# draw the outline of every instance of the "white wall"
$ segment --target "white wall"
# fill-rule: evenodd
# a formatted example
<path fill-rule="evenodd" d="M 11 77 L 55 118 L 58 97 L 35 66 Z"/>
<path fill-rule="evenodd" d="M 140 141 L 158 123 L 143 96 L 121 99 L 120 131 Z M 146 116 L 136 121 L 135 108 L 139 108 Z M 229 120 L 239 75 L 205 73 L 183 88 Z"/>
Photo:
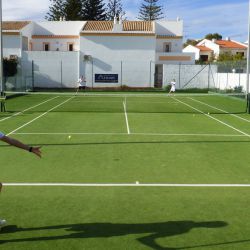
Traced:
<path fill-rule="evenodd" d="M 155 33 L 158 35 L 164 35 L 183 36 L 183 21 L 181 20 L 177 21 L 167 20 L 159 20 L 155 21 Z"/>
<path fill-rule="evenodd" d="M 59 52 L 45 51 L 47 52 L 39 51 L 24 51 L 23 54 L 22 62 L 23 73 L 23 77 L 24 81 L 30 81 L 32 73 L 31 66 L 32 68 L 32 59 L 34 62 L 34 83 L 35 87 L 46 88 L 59 88 L 63 87 L 68 88 L 72 88 L 77 86 L 77 81 L 79 77 L 79 73 L 78 71 L 79 67 L 78 63 L 79 53 L 77 52 Z"/>
<path fill-rule="evenodd" d="M 60 51 L 68 51 L 68 43 L 73 43 L 74 45 L 74 51 L 79 51 L 80 47 L 80 43 L 79 39 L 74 39 L 70 38 L 64 39 L 48 39 L 44 38 L 42 39 L 32 39 L 32 50 L 35 51 L 43 51 L 44 49 L 44 43 L 49 43 L 50 51 L 57 51 L 57 49 Z"/>
<path fill-rule="evenodd" d="M 16 56 L 21 57 L 21 47 L 22 49 L 21 43 L 22 39 L 20 35 L 5 35 L 4 33 L 3 38 L 3 57 L 9 57 L 11 55 L 18 55 Z"/>
<path fill-rule="evenodd" d="M 40 22 L 34 22 L 33 24 L 32 35 L 79 35 L 79 34 L 83 27 L 86 23 L 86 21 L 42 21 Z"/>
<path fill-rule="evenodd" d="M 215 84 L 212 77 L 211 70 L 215 76 L 217 70 L 217 66 L 211 66 L 210 70 L 208 65 L 163 65 L 163 86 L 167 86 L 171 81 L 173 79 L 177 80 L 176 81 L 176 88 L 178 89 L 189 88 L 204 88 L 213 87 Z"/>
<path fill-rule="evenodd" d="M 156 39 L 156 52 L 165 52 L 164 49 L 165 48 L 164 45 L 166 43 L 171 43 L 171 52 L 181 52 L 182 50 L 182 39 Z"/>
<path fill-rule="evenodd" d="M 82 53 L 80 60 L 80 74 L 84 74 L 87 79 L 87 83 L 92 84 L 92 75 L 99 74 L 119 74 L 119 84 L 109 83 L 93 83 L 97 86 L 116 86 L 125 85 L 141 87 L 148 87 L 153 84 L 154 66 L 151 65 L 151 73 L 150 70 L 150 61 L 154 61 L 155 57 L 155 49 L 156 45 L 154 36 L 101 36 L 86 36 L 82 33 L 80 45 L 80 49 Z M 94 63 L 84 61 L 84 55 L 91 55 Z"/>
<path fill-rule="evenodd" d="M 194 53 L 195 55 L 195 60 L 199 60 L 200 56 L 200 50 L 194 46 L 190 45 L 189 45 L 182 50 L 184 53 Z"/>
<path fill-rule="evenodd" d="M 201 46 L 202 46 L 202 45 L 207 47 L 211 49 L 212 50 L 213 50 L 215 56 L 218 56 L 220 52 L 220 46 L 211 41 L 207 39 L 202 40 L 201 42 L 196 45 Z"/>
<path fill-rule="evenodd" d="M 242 86 L 244 91 L 246 91 L 246 74 L 244 73 L 217 73 L 216 76 L 216 87 L 223 90 L 226 89 L 233 89 L 238 86 Z"/>

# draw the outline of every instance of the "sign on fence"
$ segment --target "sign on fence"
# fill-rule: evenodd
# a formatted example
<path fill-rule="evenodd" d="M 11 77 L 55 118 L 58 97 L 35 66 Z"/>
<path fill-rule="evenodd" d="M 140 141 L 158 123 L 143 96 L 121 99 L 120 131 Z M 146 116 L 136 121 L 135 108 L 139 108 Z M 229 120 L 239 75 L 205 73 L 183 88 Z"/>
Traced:
<path fill-rule="evenodd" d="M 118 74 L 95 74 L 95 82 L 100 83 L 118 83 Z"/>

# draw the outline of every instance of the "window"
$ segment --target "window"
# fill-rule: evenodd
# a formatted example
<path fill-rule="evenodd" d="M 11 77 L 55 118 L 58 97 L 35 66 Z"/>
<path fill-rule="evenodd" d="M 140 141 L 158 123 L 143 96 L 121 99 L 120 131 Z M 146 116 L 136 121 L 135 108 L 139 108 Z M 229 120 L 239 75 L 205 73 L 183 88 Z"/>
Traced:
<path fill-rule="evenodd" d="M 200 55 L 200 61 L 205 62 L 207 62 L 209 58 L 208 55 Z"/>
<path fill-rule="evenodd" d="M 164 52 L 171 52 L 171 43 L 165 43 L 164 46 Z"/>
<path fill-rule="evenodd" d="M 242 59 L 244 56 L 244 52 L 236 52 L 237 55 L 241 55 Z"/>
<path fill-rule="evenodd" d="M 49 51 L 49 43 L 44 43 L 44 49 L 43 47 L 44 51 Z"/>
<path fill-rule="evenodd" d="M 74 44 L 73 43 L 69 43 L 68 46 L 68 51 L 73 51 L 74 49 Z"/>

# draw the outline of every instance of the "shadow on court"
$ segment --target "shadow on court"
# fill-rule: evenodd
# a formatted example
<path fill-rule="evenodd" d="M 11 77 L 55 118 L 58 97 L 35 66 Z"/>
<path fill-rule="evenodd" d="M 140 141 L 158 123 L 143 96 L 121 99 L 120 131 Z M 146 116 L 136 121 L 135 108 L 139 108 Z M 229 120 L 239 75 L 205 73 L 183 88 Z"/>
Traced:
<path fill-rule="evenodd" d="M 156 241 L 156 239 L 184 234 L 195 228 L 203 228 L 200 230 L 215 228 L 225 227 L 229 224 L 223 221 L 209 221 L 205 222 L 183 221 L 167 221 L 169 222 L 156 223 L 134 224 L 96 223 L 71 224 L 65 225 L 59 225 L 43 227 L 29 228 L 19 228 L 13 225 L 7 226 L 2 229 L 1 234 L 13 234 L 20 232 L 26 232 L 39 231 L 40 236 L 42 231 L 44 231 L 44 236 L 39 237 L 21 238 L 4 240 L 0 240 L 0 244 L 9 243 L 25 242 L 46 241 L 56 240 L 75 239 L 100 238 L 105 238 L 122 236 L 143 234 L 143 236 L 139 236 L 137 239 L 140 243 L 153 249 L 162 250 L 169 250 L 193 248 L 197 248 L 200 246 L 191 246 L 174 248 L 174 247 L 169 248 L 169 247 L 160 246 Z M 64 235 L 51 236 L 49 231 L 64 229 L 67 233 Z M 217 244 L 211 244 L 211 246 L 223 244 L 230 244 L 228 243 L 221 243 Z M 205 246 L 210 246 L 210 245 L 202 245 Z M 53 235 L 56 233 L 53 231 Z M 149 234 L 146 237 L 145 234 Z"/>
<path fill-rule="evenodd" d="M 47 147 L 54 146 L 81 146 L 102 145 L 112 145 L 141 144 L 197 144 L 206 143 L 211 144 L 220 143 L 224 144 L 225 143 L 250 143 L 250 139 L 238 140 L 183 140 L 155 141 L 119 141 L 99 142 L 82 142 L 76 143 L 71 141 L 73 140 L 72 138 L 70 142 L 65 135 L 65 141 L 68 141 L 68 143 L 45 143 L 29 144 L 32 146 L 38 146 L 36 145 L 43 146 L 49 146 Z M 10 146 L 5 144 L 1 144 L 0 147 L 12 147 Z"/>

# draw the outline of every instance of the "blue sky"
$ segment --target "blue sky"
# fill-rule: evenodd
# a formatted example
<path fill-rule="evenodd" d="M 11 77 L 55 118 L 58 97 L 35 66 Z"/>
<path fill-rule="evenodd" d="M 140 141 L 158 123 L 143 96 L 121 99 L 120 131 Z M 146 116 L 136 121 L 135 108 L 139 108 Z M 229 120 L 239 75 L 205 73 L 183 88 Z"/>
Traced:
<path fill-rule="evenodd" d="M 178 17 L 184 20 L 184 38 L 194 38 L 198 39 L 203 38 L 206 34 L 217 32 L 226 37 L 243 42 L 247 40 L 248 22 L 248 0 L 211 0 L 207 1 L 201 0 L 159 0 L 159 4 L 163 6 L 165 18 L 172 20 Z M 50 0 L 2 0 L 3 10 L 3 20 L 44 20 L 44 17 L 48 11 L 48 7 L 50 4 Z M 144 0 L 122 0 L 123 5 L 126 15 L 129 20 L 135 20 L 138 15 L 139 7 Z"/>

